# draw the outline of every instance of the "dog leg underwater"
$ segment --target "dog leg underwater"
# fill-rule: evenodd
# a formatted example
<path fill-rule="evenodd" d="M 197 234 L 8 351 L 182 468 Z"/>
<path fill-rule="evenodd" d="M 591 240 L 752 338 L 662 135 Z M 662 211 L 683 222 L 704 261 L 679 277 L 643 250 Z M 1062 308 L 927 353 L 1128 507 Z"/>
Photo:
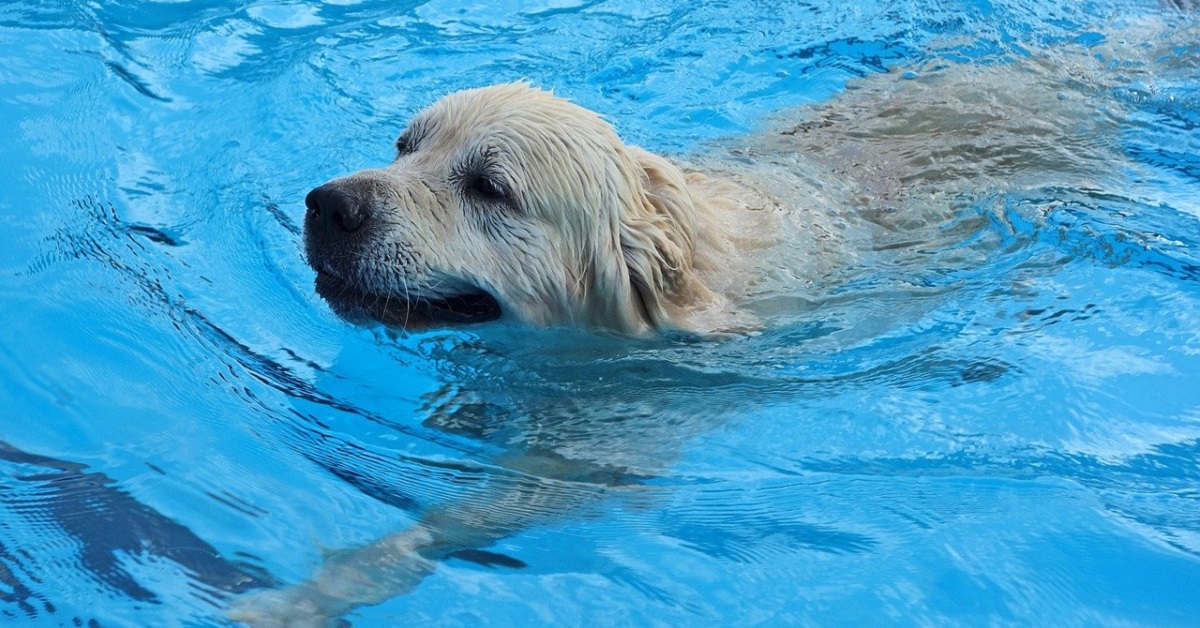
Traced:
<path fill-rule="evenodd" d="M 614 489 L 611 472 L 602 472 L 607 481 L 592 481 L 595 470 L 552 455 L 547 456 L 527 453 L 507 455 L 493 463 L 501 469 L 465 495 L 427 511 L 412 527 L 383 537 L 369 544 L 331 554 L 311 578 L 288 588 L 255 592 L 234 602 L 228 610 L 229 618 L 260 628 L 336 626 L 343 622 L 339 618 L 359 607 L 375 605 L 412 591 L 446 559 L 460 558 L 489 566 L 524 567 L 517 559 L 491 555 L 482 549 L 541 522 L 553 521 L 568 516 Z"/>

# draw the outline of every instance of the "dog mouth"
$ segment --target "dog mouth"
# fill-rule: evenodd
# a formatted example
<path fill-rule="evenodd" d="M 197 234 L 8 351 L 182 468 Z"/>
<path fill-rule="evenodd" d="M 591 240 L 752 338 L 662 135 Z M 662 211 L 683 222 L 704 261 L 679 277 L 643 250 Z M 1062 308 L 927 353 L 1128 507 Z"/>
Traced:
<path fill-rule="evenodd" d="M 417 329 L 439 324 L 464 324 L 488 322 L 500 318 L 502 310 L 499 302 L 484 290 L 465 284 L 457 287 L 454 294 L 431 296 L 414 293 L 409 295 L 383 294 L 364 290 L 355 283 L 329 272 L 318 270 L 315 282 L 315 290 L 339 316 L 352 322 L 377 321 L 390 326 L 408 329 Z"/>

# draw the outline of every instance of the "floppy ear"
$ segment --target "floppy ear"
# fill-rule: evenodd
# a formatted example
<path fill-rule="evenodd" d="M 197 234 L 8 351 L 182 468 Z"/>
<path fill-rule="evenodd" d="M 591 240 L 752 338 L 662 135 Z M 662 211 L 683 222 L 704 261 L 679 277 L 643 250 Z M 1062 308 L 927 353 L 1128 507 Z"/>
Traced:
<path fill-rule="evenodd" d="M 634 298 L 639 304 L 647 322 L 656 329 L 670 326 L 671 318 L 666 306 L 681 297 L 692 280 L 698 212 L 697 201 L 688 190 L 685 175 L 679 168 L 667 160 L 636 147 L 628 147 L 637 166 L 640 185 L 620 218 L 620 247 L 628 272 Z"/>

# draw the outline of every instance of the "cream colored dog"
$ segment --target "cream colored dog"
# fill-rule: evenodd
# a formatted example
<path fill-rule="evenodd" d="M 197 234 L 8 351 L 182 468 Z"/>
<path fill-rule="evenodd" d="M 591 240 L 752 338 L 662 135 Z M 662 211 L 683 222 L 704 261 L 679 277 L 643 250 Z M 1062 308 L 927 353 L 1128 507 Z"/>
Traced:
<path fill-rule="evenodd" d="M 780 121 L 726 146 L 707 146 L 693 162 L 704 176 L 624 143 L 597 114 L 524 84 L 508 84 L 450 94 L 416 116 L 398 142 L 398 156 L 390 165 L 329 182 L 308 194 L 304 239 L 319 293 L 343 316 L 407 327 L 504 319 L 531 325 L 570 326 L 635 335 L 675 330 L 729 330 L 806 313 L 807 304 L 836 304 L 849 297 L 837 290 L 865 276 L 851 298 L 930 293 L 918 279 L 983 264 L 1008 237 L 1013 210 L 996 201 L 1010 194 L 1057 197 L 1064 190 L 1119 190 L 1136 166 L 1124 155 L 1118 132 L 1126 115 L 1112 93 L 1139 73 L 1148 82 L 1169 63 L 1190 63 L 1168 43 L 1197 41 L 1193 30 L 1173 39 L 1150 31 L 1112 40 L 1123 47 L 1104 55 L 1092 47 L 1037 55 L 1011 64 L 945 65 L 903 80 L 899 71 L 865 77 L 828 102 L 807 110 L 782 112 Z M 235 601 L 229 616 L 260 627 L 335 625 L 342 614 L 411 590 L 455 552 L 484 548 L 526 527 L 557 519 L 610 491 L 603 481 L 581 482 L 596 461 L 619 468 L 613 453 L 665 463 L 674 442 L 638 432 L 614 449 L 621 421 L 611 421 L 625 399 L 596 399 L 558 409 L 558 396 L 523 398 L 519 387 L 495 416 L 538 433 L 530 442 L 563 443 L 546 451 L 515 445 L 488 463 L 508 471 L 465 485 L 453 498 L 424 509 L 411 527 L 329 556 L 308 579 L 283 589 L 258 592 Z M 659 392 L 631 395 L 659 400 L 641 415 L 670 435 L 694 418 L 671 420 L 672 403 Z M 429 411 L 454 417 L 440 424 L 470 423 L 473 404 L 454 399 Z M 911 297 L 912 313 L 878 307 L 881 319 L 920 314 L 919 297 Z M 1023 220 L 1038 225 L 1040 202 L 1028 204 Z M 563 412 L 585 416 L 575 421 L 541 420 Z M 1118 76 L 1105 60 L 1127 59 Z M 835 346 L 853 345 L 848 326 Z M 594 426 L 590 436 L 580 436 L 578 425 Z M 854 320 L 872 334 L 870 320 Z"/>
<path fill-rule="evenodd" d="M 502 319 L 540 326 L 570 326 L 635 334 L 672 329 L 707 330 L 730 325 L 734 318 L 727 299 L 706 286 L 705 274 L 714 270 L 727 243 L 714 223 L 714 213 L 739 206 L 729 195 L 735 188 L 684 171 L 662 158 L 623 143 L 609 124 L 593 112 L 520 82 L 449 94 L 416 116 L 397 143 L 398 155 L 390 165 L 334 180 L 310 192 L 306 199 L 305 241 L 309 262 L 318 273 L 316 288 L 338 313 L 350 319 L 374 319 L 402 327 Z"/>

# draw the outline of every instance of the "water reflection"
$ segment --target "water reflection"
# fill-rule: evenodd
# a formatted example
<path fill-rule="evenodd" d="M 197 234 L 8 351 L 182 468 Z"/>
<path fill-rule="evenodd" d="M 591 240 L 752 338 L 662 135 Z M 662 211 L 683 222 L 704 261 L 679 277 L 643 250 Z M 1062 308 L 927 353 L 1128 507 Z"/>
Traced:
<path fill-rule="evenodd" d="M 192 593 L 210 603 L 219 603 L 233 594 L 278 584 L 271 576 L 258 567 L 221 556 L 217 550 L 181 524 L 136 500 L 104 473 L 88 470 L 84 465 L 30 453 L 0 441 L 0 477 L 5 478 L 0 497 L 0 525 L 4 530 L 29 529 L 29 540 L 7 547 L 0 536 L 0 584 L 5 585 L 0 600 L 19 608 L 20 616 L 7 610 L 3 613 L 11 620 L 34 621 L 57 612 L 54 602 L 58 592 L 45 588 L 45 581 L 54 582 L 45 571 L 61 568 L 49 556 L 33 551 L 38 545 L 62 546 L 64 534 L 72 547 L 72 562 L 104 590 L 112 590 L 139 602 L 160 603 L 160 597 L 136 578 L 137 565 L 167 560 L 182 567 L 197 586 Z M 91 624 L 94 619 L 75 617 L 76 625 Z"/>

